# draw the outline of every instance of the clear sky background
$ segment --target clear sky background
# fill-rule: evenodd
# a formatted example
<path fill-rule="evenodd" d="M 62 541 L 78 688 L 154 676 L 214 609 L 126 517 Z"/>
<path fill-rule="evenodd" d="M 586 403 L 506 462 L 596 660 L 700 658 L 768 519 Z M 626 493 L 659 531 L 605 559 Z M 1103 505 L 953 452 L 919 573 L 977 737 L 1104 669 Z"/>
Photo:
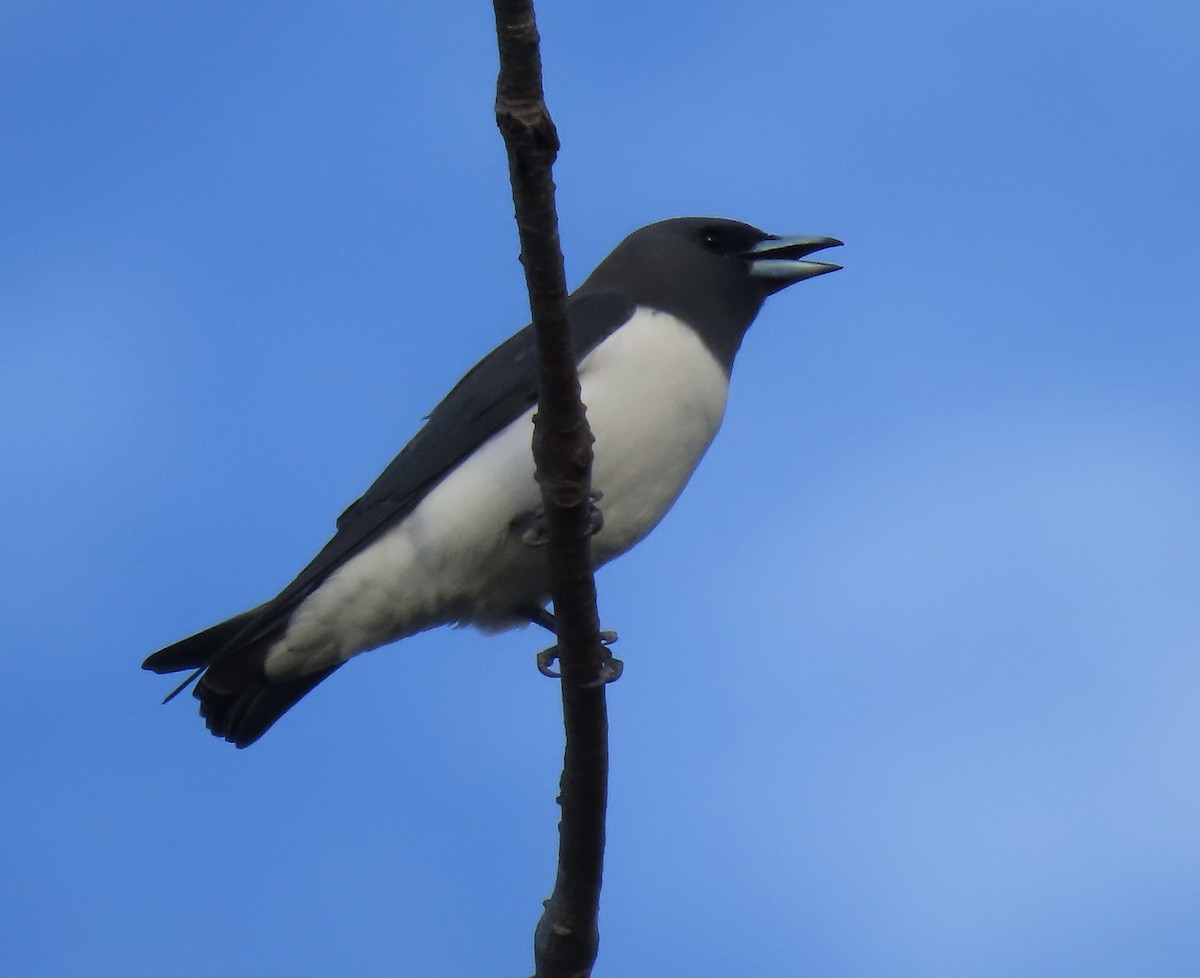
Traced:
<path fill-rule="evenodd" d="M 1200 19 L 1196 3 L 1034 2 L 649 3 L 542 4 L 548 98 L 565 144 L 556 176 L 569 280 L 574 284 L 632 228 L 673 215 L 728 215 L 780 232 L 838 235 L 845 269 L 772 299 L 741 350 L 724 430 L 679 505 L 646 544 L 599 575 L 603 622 L 619 631 L 626 676 L 611 689 L 612 801 L 599 976 L 1196 976 L 1200 965 Z M 0 8 L 0 400 L 4 801 L 0 808 L 0 967 L 9 975 L 528 975 L 532 930 L 552 881 L 561 734 L 557 688 L 533 669 L 543 635 L 436 631 L 354 661 L 244 753 L 209 737 L 188 698 L 159 706 L 172 681 L 138 670 L 147 653 L 265 599 L 288 581 L 461 373 L 527 319 L 502 143 L 492 120 L 496 51 L 488 3 L 82 3 L 16 0 Z"/>

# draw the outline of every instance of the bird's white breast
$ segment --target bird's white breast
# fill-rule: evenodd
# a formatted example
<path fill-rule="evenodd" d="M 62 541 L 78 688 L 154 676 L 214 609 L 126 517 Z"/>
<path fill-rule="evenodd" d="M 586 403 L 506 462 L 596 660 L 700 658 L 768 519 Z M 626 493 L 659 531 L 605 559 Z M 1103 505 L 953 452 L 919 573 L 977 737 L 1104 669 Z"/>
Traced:
<path fill-rule="evenodd" d="M 532 409 L 495 435 L 444 478 L 404 520 L 338 569 L 301 605 L 267 657 L 268 674 L 280 675 L 311 671 L 434 625 L 457 621 L 494 629 L 524 623 L 511 615 L 514 607 L 542 606 L 547 599 L 544 549 L 526 547 L 511 522 L 540 503 L 531 455 Z M 602 492 L 603 528 L 592 541 L 597 565 L 616 557 L 638 542 L 660 521 L 681 492 L 722 423 L 728 388 L 727 374 L 693 330 L 669 314 L 640 308 L 627 324 L 599 344 L 580 364 L 581 391 L 595 439 L 592 486 Z"/>
<path fill-rule="evenodd" d="M 724 415 L 728 388 L 726 373 L 694 331 L 669 314 L 640 309 L 628 324 L 595 349 L 581 364 L 580 376 L 583 399 L 596 441 L 592 483 L 604 495 L 599 505 L 604 515 L 604 528 L 594 541 L 597 563 L 603 563 L 633 546 L 657 525 L 683 489 L 718 430 Z"/>

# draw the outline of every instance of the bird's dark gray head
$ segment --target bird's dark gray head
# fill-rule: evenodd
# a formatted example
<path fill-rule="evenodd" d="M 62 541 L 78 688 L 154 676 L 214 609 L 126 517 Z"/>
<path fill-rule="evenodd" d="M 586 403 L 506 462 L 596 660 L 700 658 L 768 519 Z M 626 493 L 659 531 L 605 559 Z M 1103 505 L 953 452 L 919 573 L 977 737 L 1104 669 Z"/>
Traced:
<path fill-rule="evenodd" d="M 726 219 L 689 217 L 658 222 L 633 232 L 608 255 L 575 293 L 618 292 L 631 298 L 640 305 L 668 312 L 688 322 L 699 332 L 712 351 L 729 367 L 745 333 L 767 297 L 791 284 L 841 268 L 837 265 L 803 260 L 811 253 L 843 244 L 829 237 L 786 237 L 774 235 L 747 224 Z"/>

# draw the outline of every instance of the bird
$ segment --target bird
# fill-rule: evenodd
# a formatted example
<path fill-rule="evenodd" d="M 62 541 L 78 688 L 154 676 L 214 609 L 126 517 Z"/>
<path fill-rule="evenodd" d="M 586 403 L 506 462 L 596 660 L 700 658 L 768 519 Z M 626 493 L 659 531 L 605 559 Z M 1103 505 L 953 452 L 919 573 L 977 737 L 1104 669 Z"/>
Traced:
<path fill-rule="evenodd" d="M 440 625 L 470 625 L 489 633 L 535 624 L 554 630 L 539 496 L 531 448 L 537 387 L 534 328 L 527 325 L 478 362 L 428 415 L 423 426 L 362 496 L 339 515 L 335 534 L 293 581 L 269 601 L 149 655 L 142 667 L 158 674 L 192 671 L 167 700 L 194 682 L 201 715 L 212 733 L 242 749 L 254 743 L 290 708 L 352 657 Z M 725 218 L 685 217 L 652 223 L 628 235 L 567 299 L 568 322 L 587 416 L 594 436 L 592 553 L 595 568 L 630 550 L 660 522 L 683 490 L 722 424 L 734 357 L 766 298 L 791 285 L 841 268 L 808 259 L 814 253 L 843 244 L 833 237 L 777 235 Z"/>

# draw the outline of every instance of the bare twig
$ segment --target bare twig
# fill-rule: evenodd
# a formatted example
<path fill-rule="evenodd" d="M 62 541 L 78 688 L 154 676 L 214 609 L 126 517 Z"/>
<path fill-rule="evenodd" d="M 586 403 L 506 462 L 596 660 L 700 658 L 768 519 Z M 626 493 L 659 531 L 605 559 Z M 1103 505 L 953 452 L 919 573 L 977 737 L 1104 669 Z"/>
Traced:
<path fill-rule="evenodd" d="M 536 978 L 587 978 L 598 952 L 597 916 L 603 864 L 608 757 L 604 679 L 608 656 L 600 641 L 589 533 L 592 438 L 584 413 L 565 309 L 566 290 L 551 170 L 560 143 L 543 97 L 539 41 L 532 0 L 494 0 L 500 61 L 495 114 L 506 145 L 523 261 L 538 344 L 539 400 L 533 447 L 549 539 L 548 554 L 557 630 L 566 739 L 559 800 L 562 809 L 558 866 L 554 890 L 534 934 Z"/>

